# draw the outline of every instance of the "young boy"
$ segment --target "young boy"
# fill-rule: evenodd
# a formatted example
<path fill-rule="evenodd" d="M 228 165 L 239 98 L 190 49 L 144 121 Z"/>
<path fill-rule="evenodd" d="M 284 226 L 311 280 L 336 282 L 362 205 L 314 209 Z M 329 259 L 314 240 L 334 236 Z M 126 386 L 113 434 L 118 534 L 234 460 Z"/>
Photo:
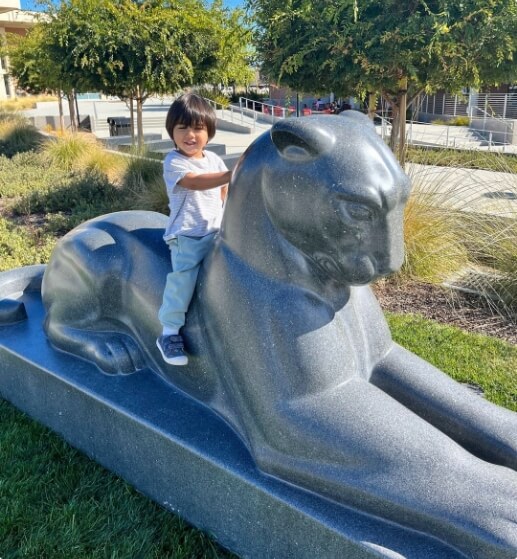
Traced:
<path fill-rule="evenodd" d="M 176 147 L 164 159 L 164 176 L 169 200 L 170 216 L 164 238 L 171 250 L 172 271 L 167 277 L 159 319 L 163 327 L 162 335 L 157 339 L 157 345 L 165 361 L 172 365 L 186 365 L 189 361 L 184 350 L 183 339 L 179 332 L 185 321 L 185 316 L 192 298 L 201 262 L 213 246 L 214 238 L 219 229 L 222 217 L 224 200 L 231 175 L 221 158 L 212 152 L 204 149 L 209 140 L 215 136 L 216 115 L 210 105 L 200 96 L 186 93 L 174 101 L 168 112 L 165 126 Z"/>

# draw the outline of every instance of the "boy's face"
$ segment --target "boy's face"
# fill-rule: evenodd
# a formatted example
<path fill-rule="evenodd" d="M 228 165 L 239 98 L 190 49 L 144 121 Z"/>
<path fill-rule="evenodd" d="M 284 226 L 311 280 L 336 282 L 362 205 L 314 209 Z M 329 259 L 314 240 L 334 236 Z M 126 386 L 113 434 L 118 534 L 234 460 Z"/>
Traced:
<path fill-rule="evenodd" d="M 177 124 L 173 129 L 173 140 L 178 150 L 187 157 L 198 158 L 203 158 L 203 153 L 202 152 L 208 141 L 208 134 L 207 127 L 203 125 L 187 126 L 183 124 Z"/>

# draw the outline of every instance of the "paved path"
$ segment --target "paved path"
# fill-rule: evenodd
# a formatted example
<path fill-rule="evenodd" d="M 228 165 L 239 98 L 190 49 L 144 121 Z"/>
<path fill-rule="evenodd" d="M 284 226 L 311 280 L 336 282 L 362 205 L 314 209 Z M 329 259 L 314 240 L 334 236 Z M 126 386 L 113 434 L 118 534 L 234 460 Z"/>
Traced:
<path fill-rule="evenodd" d="M 517 218 L 517 174 L 504 172 L 424 165 L 408 163 L 405 170 L 411 179 L 413 189 L 428 193 L 435 204 L 450 207 L 459 210 L 495 214 L 500 216 Z"/>

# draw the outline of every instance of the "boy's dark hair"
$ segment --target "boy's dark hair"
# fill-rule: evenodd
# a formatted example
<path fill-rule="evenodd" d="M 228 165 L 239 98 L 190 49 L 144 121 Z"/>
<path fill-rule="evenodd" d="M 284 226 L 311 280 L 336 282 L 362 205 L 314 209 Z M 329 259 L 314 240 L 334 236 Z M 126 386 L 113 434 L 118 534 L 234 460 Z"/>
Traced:
<path fill-rule="evenodd" d="M 206 126 L 208 134 L 209 141 L 215 136 L 216 130 L 216 115 L 214 110 L 206 100 L 197 94 L 192 93 L 188 93 L 181 96 L 175 100 L 169 109 L 166 119 L 165 127 L 172 140 L 173 138 L 173 130 L 175 126 L 179 124 L 187 126 Z"/>

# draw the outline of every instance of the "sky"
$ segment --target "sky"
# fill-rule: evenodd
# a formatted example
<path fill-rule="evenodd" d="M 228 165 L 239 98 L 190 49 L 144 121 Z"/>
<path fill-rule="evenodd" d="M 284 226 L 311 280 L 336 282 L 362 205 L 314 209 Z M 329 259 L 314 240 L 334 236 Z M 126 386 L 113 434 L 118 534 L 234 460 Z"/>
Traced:
<path fill-rule="evenodd" d="M 40 10 L 41 8 L 35 0 L 21 0 L 21 9 L 26 10 Z M 242 7 L 244 3 L 244 0 L 224 0 L 225 5 L 230 8 L 238 7 Z"/>

